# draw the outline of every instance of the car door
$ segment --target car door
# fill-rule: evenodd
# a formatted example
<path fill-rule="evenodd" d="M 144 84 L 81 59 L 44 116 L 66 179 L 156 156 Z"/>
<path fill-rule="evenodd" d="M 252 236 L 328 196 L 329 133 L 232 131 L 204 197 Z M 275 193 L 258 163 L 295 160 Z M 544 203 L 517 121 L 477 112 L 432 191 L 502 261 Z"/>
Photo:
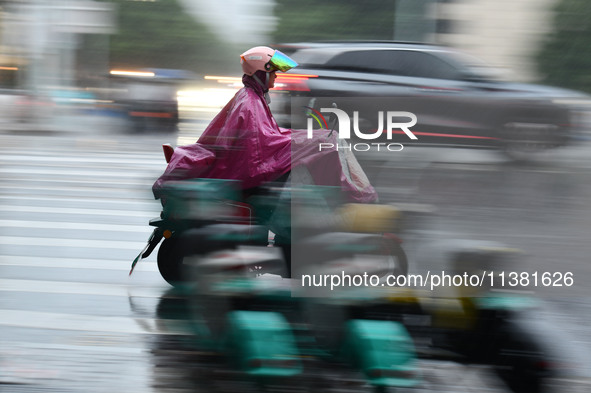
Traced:
<path fill-rule="evenodd" d="M 485 81 L 467 79 L 464 69 L 458 65 L 445 61 L 443 56 L 445 51 L 436 50 L 394 50 L 389 53 L 389 57 L 397 57 L 401 67 L 395 70 L 392 76 L 393 80 L 404 80 L 412 90 L 410 98 L 399 105 L 406 110 L 415 113 L 418 119 L 415 133 L 425 142 L 453 144 L 475 144 L 486 143 L 495 139 L 491 132 L 494 127 L 491 122 L 497 109 L 495 94 L 487 85 Z"/>
<path fill-rule="evenodd" d="M 419 138 L 419 143 L 432 143 L 470 144 L 488 141 L 490 132 L 485 124 L 494 108 L 487 103 L 486 90 L 471 81 L 462 80 L 462 70 L 440 59 L 436 50 L 364 48 L 345 52 L 333 57 L 325 65 L 320 78 L 314 81 L 313 90 L 316 95 L 329 96 L 334 100 L 339 101 L 338 106 L 349 112 L 358 111 L 362 127 L 376 129 L 379 125 L 378 112 L 397 111 L 411 112 L 417 116 L 418 122 L 413 128 Z M 406 136 L 400 131 L 400 141 L 406 140 Z"/>

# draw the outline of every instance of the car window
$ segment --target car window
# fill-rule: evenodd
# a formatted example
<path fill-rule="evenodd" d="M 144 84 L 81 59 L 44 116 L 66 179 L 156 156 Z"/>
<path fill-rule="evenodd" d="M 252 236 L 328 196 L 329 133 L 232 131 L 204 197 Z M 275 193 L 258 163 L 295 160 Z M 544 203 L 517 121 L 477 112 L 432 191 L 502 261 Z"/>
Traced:
<path fill-rule="evenodd" d="M 505 70 L 493 66 L 485 62 L 481 59 L 473 56 L 466 53 L 453 51 L 447 51 L 442 53 L 443 57 L 450 63 L 459 65 L 457 67 L 465 70 L 463 74 L 472 76 L 482 80 L 497 81 L 510 81 L 511 79 Z"/>
<path fill-rule="evenodd" d="M 394 75 L 428 78 L 443 79 L 458 79 L 460 75 L 459 71 L 448 63 L 429 53 L 407 50 L 361 50 L 357 51 L 351 51 L 337 55 L 327 62 L 326 66 L 332 69 L 336 69 L 363 72 L 380 73 Z"/>
<path fill-rule="evenodd" d="M 460 72 L 451 65 L 442 60 L 430 53 L 414 51 L 392 51 L 395 52 L 400 52 L 396 54 L 402 58 L 401 62 L 404 63 L 405 73 L 409 76 L 439 79 L 450 79 L 454 80 L 459 78 Z"/>
<path fill-rule="evenodd" d="M 360 50 L 358 51 L 351 51 L 340 54 L 334 57 L 326 63 L 326 66 L 333 69 L 337 69 L 361 72 L 372 72 L 396 74 L 402 75 L 402 65 L 397 56 L 391 56 L 390 51 Z"/>

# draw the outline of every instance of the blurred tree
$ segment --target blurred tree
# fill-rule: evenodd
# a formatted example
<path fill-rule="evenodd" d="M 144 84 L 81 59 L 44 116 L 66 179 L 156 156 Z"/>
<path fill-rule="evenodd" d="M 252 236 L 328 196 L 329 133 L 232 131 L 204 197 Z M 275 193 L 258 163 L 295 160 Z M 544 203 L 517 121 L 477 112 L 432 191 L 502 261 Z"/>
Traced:
<path fill-rule="evenodd" d="M 538 68 L 544 76 L 544 83 L 591 92 L 591 47 L 589 43 L 591 39 L 591 3 L 587 0 L 560 0 L 555 8 L 554 23 L 554 30 L 547 37 L 537 57 Z"/>
<path fill-rule="evenodd" d="M 394 26 L 395 0 L 300 0 L 296 1 L 288 0 L 276 0 L 275 14 L 279 19 L 274 36 L 275 42 L 290 42 L 316 40 L 362 39 L 390 40 L 393 36 Z"/>
<path fill-rule="evenodd" d="M 107 38 L 96 35 L 85 35 L 81 46 L 82 58 L 87 59 L 86 63 L 94 63 L 93 58 L 101 58 L 100 54 L 106 51 L 105 46 L 109 47 L 109 63 L 111 67 L 139 68 L 148 67 L 187 69 L 200 74 L 207 73 L 236 73 L 237 63 L 236 53 L 240 53 L 246 48 L 242 47 L 237 48 L 222 42 L 204 26 L 192 18 L 176 0 L 139 1 L 121 0 L 107 0 L 117 5 L 116 23 L 118 31 Z M 395 0 L 276 0 L 275 14 L 280 20 L 273 38 L 273 42 L 290 42 L 302 40 L 358 39 L 391 39 L 393 35 Z"/>
<path fill-rule="evenodd" d="M 117 23 L 118 33 L 110 36 L 110 63 L 112 67 L 128 67 L 135 68 L 146 67 L 186 69 L 197 73 L 222 72 L 235 68 L 236 59 L 229 56 L 234 52 L 225 49 L 224 45 L 206 28 L 193 19 L 181 6 L 176 0 L 160 0 L 151 2 L 145 1 L 111 0 L 117 7 Z M 101 42 L 97 38 L 87 37 L 90 42 Z"/>

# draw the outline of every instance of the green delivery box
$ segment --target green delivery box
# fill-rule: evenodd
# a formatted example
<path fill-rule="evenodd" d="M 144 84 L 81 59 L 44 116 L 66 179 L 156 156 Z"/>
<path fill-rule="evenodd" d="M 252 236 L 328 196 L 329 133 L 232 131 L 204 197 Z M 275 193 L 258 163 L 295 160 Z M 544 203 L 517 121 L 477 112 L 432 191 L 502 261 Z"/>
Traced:
<path fill-rule="evenodd" d="M 227 333 L 224 345 L 225 352 L 242 371 L 254 376 L 283 377 L 293 376 L 302 372 L 302 365 L 290 325 L 281 314 L 274 312 L 242 311 L 233 311 L 227 315 Z"/>
<path fill-rule="evenodd" d="M 347 322 L 343 352 L 347 360 L 366 375 L 370 383 L 376 386 L 411 387 L 418 385 L 418 365 L 414 345 L 410 336 L 402 324 L 391 321 L 365 320 L 352 320 Z"/>

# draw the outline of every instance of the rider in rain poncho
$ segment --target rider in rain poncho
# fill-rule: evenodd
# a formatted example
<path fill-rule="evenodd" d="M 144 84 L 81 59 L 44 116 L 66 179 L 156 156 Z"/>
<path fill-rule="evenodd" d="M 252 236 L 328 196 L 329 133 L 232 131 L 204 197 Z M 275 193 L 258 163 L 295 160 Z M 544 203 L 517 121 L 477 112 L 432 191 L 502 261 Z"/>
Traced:
<path fill-rule="evenodd" d="M 315 136 L 313 140 L 307 139 L 305 130 L 292 130 L 279 127 L 272 115 L 268 105 L 268 89 L 273 88 L 277 70 L 284 72 L 296 66 L 296 62 L 281 52 L 265 46 L 253 47 L 241 55 L 241 63 L 244 74 L 242 80 L 244 85 L 212 121 L 195 144 L 177 147 L 165 172 L 154 185 L 153 190 L 156 197 L 160 196 L 162 186 L 166 181 L 201 177 L 240 180 L 244 189 L 250 189 L 267 182 L 275 180 L 291 171 L 295 166 L 305 166 L 315 184 L 329 186 L 340 186 L 349 200 L 359 202 L 374 202 L 377 198 L 375 191 L 368 181 L 352 154 L 335 150 L 318 151 L 318 142 L 332 142 L 336 145 L 337 134 Z"/>

